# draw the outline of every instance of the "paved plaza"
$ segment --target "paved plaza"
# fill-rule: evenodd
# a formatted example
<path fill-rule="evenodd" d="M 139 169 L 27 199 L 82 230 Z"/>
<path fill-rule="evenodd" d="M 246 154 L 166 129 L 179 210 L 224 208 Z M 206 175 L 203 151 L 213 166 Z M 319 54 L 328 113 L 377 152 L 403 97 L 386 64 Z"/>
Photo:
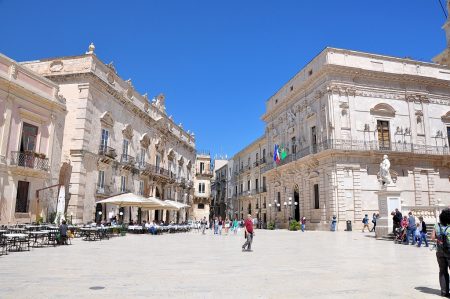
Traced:
<path fill-rule="evenodd" d="M 240 247 L 244 240 L 242 234 L 226 236 L 202 235 L 194 232 L 156 236 L 144 235 L 129 235 L 104 241 L 88 242 L 77 239 L 73 241 L 73 245 L 50 248 L 41 248 L 0 257 L 0 298 L 209 298 L 435 298 L 439 292 L 435 252 L 425 248 L 393 244 L 392 242 L 375 240 L 372 235 L 358 232 L 298 232 L 257 230 L 254 241 L 253 252 L 242 252 Z"/>

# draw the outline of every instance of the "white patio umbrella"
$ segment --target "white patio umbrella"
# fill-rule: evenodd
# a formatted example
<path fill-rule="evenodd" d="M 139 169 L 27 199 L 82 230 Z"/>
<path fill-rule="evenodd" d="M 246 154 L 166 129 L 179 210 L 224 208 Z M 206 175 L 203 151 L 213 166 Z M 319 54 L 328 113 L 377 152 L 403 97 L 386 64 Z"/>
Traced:
<path fill-rule="evenodd" d="M 155 197 L 149 197 L 148 199 L 153 201 L 156 202 L 162 206 L 153 210 L 179 210 L 179 208 L 166 202 L 166 201 L 161 200 Z"/>
<path fill-rule="evenodd" d="M 101 204 L 112 204 L 116 205 L 120 207 L 138 207 L 144 209 L 163 209 L 166 205 L 163 201 L 155 200 L 131 193 L 124 193 L 122 194 L 116 195 L 97 202 Z"/>
<path fill-rule="evenodd" d="M 171 205 L 179 210 L 179 209 L 184 208 L 186 208 L 191 207 L 189 205 L 179 202 L 172 200 L 164 200 L 164 204 L 165 203 L 169 205 Z"/>

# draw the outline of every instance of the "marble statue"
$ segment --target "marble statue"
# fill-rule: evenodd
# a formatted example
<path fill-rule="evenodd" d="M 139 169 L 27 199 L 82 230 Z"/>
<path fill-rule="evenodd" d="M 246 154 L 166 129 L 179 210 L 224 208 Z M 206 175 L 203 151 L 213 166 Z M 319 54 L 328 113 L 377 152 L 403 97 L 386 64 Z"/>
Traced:
<path fill-rule="evenodd" d="M 380 164 L 380 173 L 379 171 L 380 176 L 380 180 L 382 184 L 383 185 L 388 185 L 392 183 L 392 181 L 390 173 L 390 162 L 387 155 L 385 155 L 383 156 L 383 160 Z"/>

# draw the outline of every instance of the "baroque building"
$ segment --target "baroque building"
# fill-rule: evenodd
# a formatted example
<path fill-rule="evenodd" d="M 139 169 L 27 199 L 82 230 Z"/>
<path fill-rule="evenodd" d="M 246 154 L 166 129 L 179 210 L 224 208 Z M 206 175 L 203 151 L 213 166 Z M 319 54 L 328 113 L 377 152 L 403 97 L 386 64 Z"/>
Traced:
<path fill-rule="evenodd" d="M 187 219 L 189 211 L 178 213 L 158 211 L 147 212 L 132 208 L 118 210 L 115 206 L 95 204 L 99 200 L 117 193 L 129 192 L 164 199 L 171 199 L 187 204 L 191 204 L 193 193 L 193 164 L 195 160 L 195 138 L 193 133 L 186 132 L 181 124 L 176 124 L 171 116 L 167 115 L 164 95 L 160 94 L 149 100 L 147 94 L 141 95 L 134 89 L 131 79 L 127 80 L 120 78 L 113 64 L 104 64 L 94 53 L 95 48 L 92 43 L 87 54 L 25 62 L 22 65 L 58 84 L 62 95 L 67 99 L 67 115 L 65 123 L 65 137 L 62 149 L 62 160 L 71 162 L 72 172 L 70 184 L 70 200 L 68 206 L 68 213 L 73 214 L 73 222 L 85 222 L 100 218 L 104 220 L 119 215 L 124 221 L 135 220 L 182 221 Z"/>
<path fill-rule="evenodd" d="M 53 211 L 56 205 L 57 189 L 50 189 L 38 204 L 37 194 L 41 189 L 55 185 L 59 183 L 58 175 L 61 165 L 61 152 L 66 111 L 65 99 L 60 95 L 58 85 L 28 69 L 22 66 L 12 59 L 0 54 L 0 195 L 0 224 L 22 223 L 36 221 L 38 217 L 47 214 L 49 210 Z"/>
<path fill-rule="evenodd" d="M 358 228 L 365 213 L 370 215 L 379 210 L 376 192 L 379 188 L 379 164 L 386 153 L 391 161 L 391 175 L 401 193 L 401 201 L 392 204 L 404 211 L 412 211 L 417 215 L 434 218 L 440 205 L 450 205 L 450 157 L 449 153 L 450 131 L 450 72 L 448 66 L 413 60 L 327 47 L 271 97 L 266 101 L 266 111 L 262 118 L 266 124 L 265 136 L 261 140 L 267 150 L 266 162 L 262 167 L 251 164 L 256 149 L 253 142 L 234 157 L 234 190 L 238 194 L 240 215 L 250 212 L 254 215 L 260 212 L 252 195 L 257 176 L 265 177 L 267 188 L 263 195 L 268 221 L 275 222 L 277 227 L 286 227 L 290 218 L 298 220 L 303 216 L 307 217 L 309 229 L 328 229 L 332 216 L 337 216 L 339 229 L 344 229 L 345 222 L 351 220 Z M 286 154 L 278 163 L 273 160 L 275 146 L 283 148 Z"/>
<path fill-rule="evenodd" d="M 213 173 L 211 169 L 211 161 L 210 154 L 205 152 L 203 153 L 197 152 L 195 164 L 194 190 L 193 201 L 191 207 L 191 218 L 195 219 L 199 221 L 205 217 L 208 221 L 210 216 L 211 194 L 211 178 L 213 177 Z"/>

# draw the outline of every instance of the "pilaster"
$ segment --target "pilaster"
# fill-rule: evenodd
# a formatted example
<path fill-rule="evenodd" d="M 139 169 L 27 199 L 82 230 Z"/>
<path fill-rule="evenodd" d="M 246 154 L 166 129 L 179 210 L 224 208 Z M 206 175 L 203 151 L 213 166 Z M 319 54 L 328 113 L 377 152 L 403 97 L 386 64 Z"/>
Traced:
<path fill-rule="evenodd" d="M 421 182 L 421 177 L 420 169 L 414 169 L 413 174 L 414 178 L 414 182 L 415 200 L 414 205 L 418 206 L 422 205 L 422 196 L 421 191 L 422 193 Z"/>

